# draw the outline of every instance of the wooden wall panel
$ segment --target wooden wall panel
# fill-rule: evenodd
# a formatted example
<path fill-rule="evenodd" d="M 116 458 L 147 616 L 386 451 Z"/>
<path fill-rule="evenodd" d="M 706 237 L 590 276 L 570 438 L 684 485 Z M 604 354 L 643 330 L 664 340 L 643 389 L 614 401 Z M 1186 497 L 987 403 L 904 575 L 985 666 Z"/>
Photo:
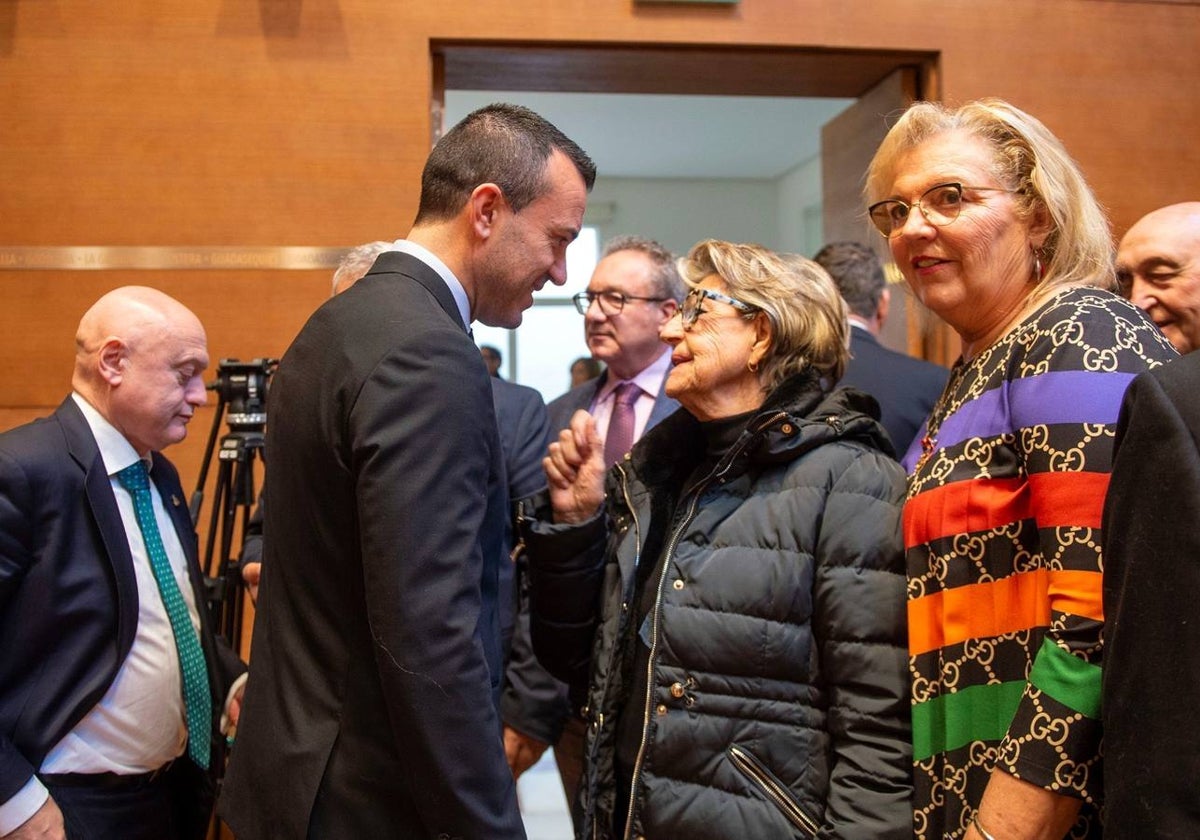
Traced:
<path fill-rule="evenodd" d="M 734 47 L 911 52 L 936 56 L 940 94 L 953 102 L 991 94 L 1006 97 L 1044 119 L 1081 162 L 1119 233 L 1149 208 L 1200 195 L 1200 107 L 1189 81 L 1200 75 L 1200 6 L 1094 0 L 980 0 L 964 5 L 935 0 L 829 3 L 824 0 L 748 0 L 730 7 L 648 5 L 626 0 L 527 0 L 384 4 L 357 0 L 136 0 L 117 4 L 73 4 L 60 0 L 3 0 L 0 14 L 0 245 L 283 245 L 342 246 L 404 234 L 415 211 L 419 174 L 430 140 L 431 44 L 499 43 L 584 44 L 609 50 L 626 45 L 719 49 Z M 0 325 L 9 339 L 0 350 L 0 424 L 58 404 L 69 380 L 70 340 L 79 314 L 104 290 L 125 282 L 154 283 L 189 303 L 209 326 L 212 357 L 279 353 L 324 295 L 324 272 L 33 272 L 0 268 Z M 190 468 L 196 434 L 175 456 Z"/>

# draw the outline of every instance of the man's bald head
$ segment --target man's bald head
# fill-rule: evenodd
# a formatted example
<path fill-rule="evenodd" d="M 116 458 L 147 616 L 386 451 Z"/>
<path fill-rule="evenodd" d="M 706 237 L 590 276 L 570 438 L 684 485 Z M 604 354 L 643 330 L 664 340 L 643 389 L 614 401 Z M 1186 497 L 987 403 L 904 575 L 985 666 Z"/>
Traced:
<path fill-rule="evenodd" d="M 1117 256 L 1117 273 L 1122 293 L 1148 314 L 1182 354 L 1200 348 L 1200 202 L 1185 202 L 1167 206 L 1151 212 L 1134 224 L 1121 240 Z"/>
<path fill-rule="evenodd" d="M 106 293 L 83 315 L 76 333 L 76 353 L 73 387 L 128 439 L 141 456 L 182 440 L 195 409 L 207 400 L 201 376 L 208 364 L 205 332 L 199 320 L 187 307 L 160 291 L 148 287 L 128 286 Z"/>

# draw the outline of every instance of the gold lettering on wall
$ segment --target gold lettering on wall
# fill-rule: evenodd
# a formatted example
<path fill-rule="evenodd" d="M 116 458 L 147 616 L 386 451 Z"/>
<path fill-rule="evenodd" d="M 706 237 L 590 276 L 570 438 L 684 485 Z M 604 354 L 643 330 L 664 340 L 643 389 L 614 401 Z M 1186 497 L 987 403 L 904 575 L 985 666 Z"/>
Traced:
<path fill-rule="evenodd" d="M 349 249 L 323 247 L 289 246 L 0 246 L 0 270 L 174 270 L 187 269 L 210 270 L 305 270 L 335 268 Z"/>

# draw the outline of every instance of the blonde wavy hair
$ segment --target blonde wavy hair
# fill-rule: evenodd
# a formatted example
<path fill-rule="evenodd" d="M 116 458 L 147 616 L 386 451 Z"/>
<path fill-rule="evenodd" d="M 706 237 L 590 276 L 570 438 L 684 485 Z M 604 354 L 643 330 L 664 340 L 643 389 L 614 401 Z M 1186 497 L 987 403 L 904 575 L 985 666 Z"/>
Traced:
<path fill-rule="evenodd" d="M 689 287 L 695 287 L 705 278 L 715 274 L 722 280 L 731 296 L 762 311 L 768 318 L 772 327 L 770 349 L 760 364 L 758 376 L 765 392 L 769 393 L 788 377 L 809 369 L 815 370 L 827 388 L 832 388 L 843 375 L 848 358 L 848 326 L 846 306 L 831 278 L 818 264 L 798 255 L 779 254 L 759 245 L 733 243 L 711 239 L 699 242 L 678 262 L 679 272 Z"/>
<path fill-rule="evenodd" d="M 1043 214 L 1051 229 L 1037 255 L 1043 266 L 1043 276 L 1033 295 L 1059 287 L 1089 285 L 1115 290 L 1112 237 L 1107 219 L 1078 166 L 1061 143 L 1039 120 L 1005 101 L 993 98 L 970 102 L 956 108 L 933 102 L 918 102 L 909 107 L 886 135 L 869 166 L 864 192 L 868 205 L 882 199 L 894 180 L 898 158 L 938 134 L 961 129 L 986 142 L 994 150 L 994 173 L 999 182 L 1015 192 L 1018 217 L 1028 222 Z"/>

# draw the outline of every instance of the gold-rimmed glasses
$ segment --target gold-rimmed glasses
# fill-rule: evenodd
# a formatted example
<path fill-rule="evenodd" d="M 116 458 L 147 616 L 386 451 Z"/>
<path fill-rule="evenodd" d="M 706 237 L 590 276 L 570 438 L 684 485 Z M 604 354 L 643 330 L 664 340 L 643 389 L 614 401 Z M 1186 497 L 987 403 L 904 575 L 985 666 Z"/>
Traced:
<path fill-rule="evenodd" d="M 868 214 L 872 222 L 882 235 L 889 238 L 906 224 L 912 209 L 919 209 L 928 223 L 936 227 L 941 227 L 949 224 L 959 217 L 964 203 L 963 191 L 996 191 L 1010 193 L 1016 192 L 1002 187 L 968 186 L 958 182 L 948 182 L 935 185 L 926 190 L 919 199 L 911 204 L 899 199 L 887 199 L 868 206 Z"/>

